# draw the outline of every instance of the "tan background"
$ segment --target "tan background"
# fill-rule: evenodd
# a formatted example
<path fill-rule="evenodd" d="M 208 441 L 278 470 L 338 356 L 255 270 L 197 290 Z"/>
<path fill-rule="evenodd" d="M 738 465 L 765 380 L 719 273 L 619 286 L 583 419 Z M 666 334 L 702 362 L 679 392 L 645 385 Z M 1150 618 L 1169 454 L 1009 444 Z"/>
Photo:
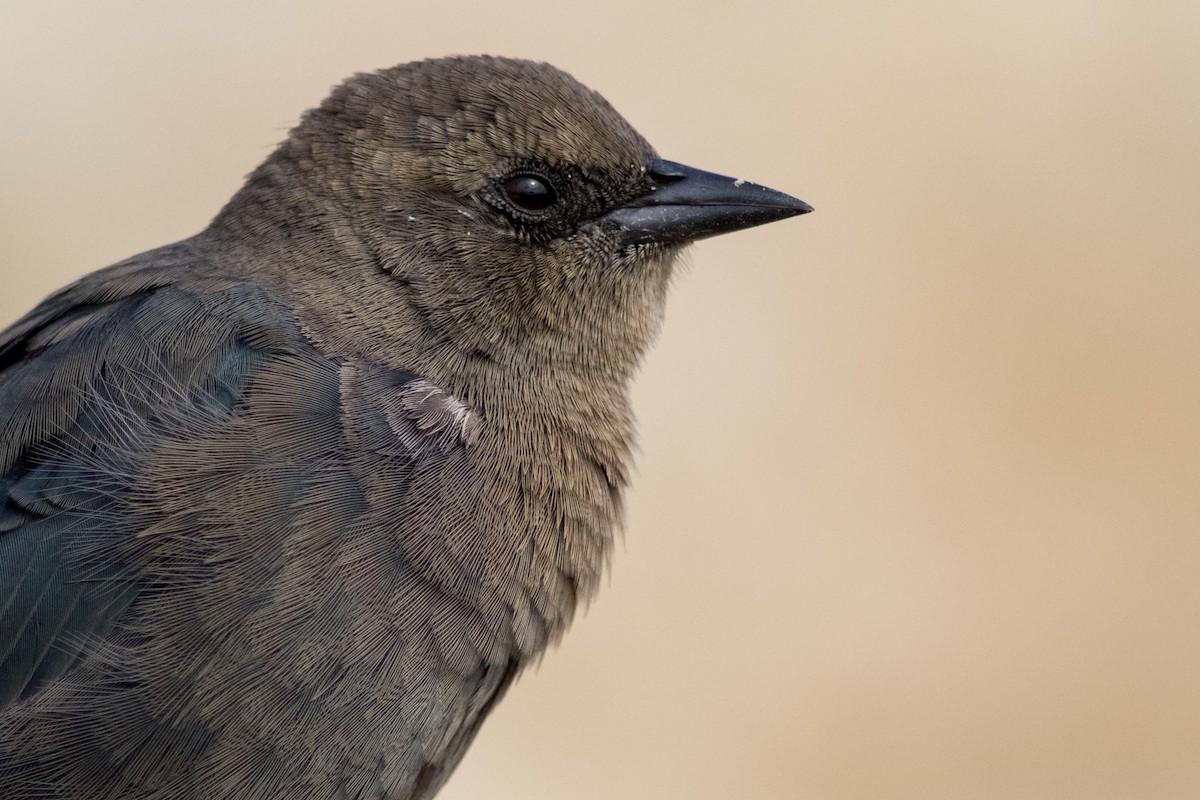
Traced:
<path fill-rule="evenodd" d="M 522 680 L 488 724 L 443 798 L 649 800 L 740 798 L 1197 798 L 1200 785 L 1200 4 L 1063 1 L 683 3 L 374 2 L 168 3 L 3 1 L 0 5 L 0 321 L 10 321 L 51 290 L 86 271 L 199 230 L 299 115 L 345 75 L 420 57 L 480 51 L 550 60 L 604 93 L 667 157 L 774 185 L 814 204 L 815 215 L 697 245 L 675 291 L 665 330 L 636 387 L 643 450 L 625 541 L 605 592 L 558 649 Z"/>

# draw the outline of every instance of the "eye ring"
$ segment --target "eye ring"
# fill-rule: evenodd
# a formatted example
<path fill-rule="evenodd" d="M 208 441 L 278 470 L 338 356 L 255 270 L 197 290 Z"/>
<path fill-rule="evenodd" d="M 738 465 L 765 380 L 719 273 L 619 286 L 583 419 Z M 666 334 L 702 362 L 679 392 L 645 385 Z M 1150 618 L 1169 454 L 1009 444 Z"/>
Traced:
<path fill-rule="evenodd" d="M 542 176 L 532 172 L 519 172 L 502 179 L 499 187 L 504 197 L 517 209 L 526 213 L 539 213 L 547 210 L 558 201 L 558 195 L 550 181 Z"/>

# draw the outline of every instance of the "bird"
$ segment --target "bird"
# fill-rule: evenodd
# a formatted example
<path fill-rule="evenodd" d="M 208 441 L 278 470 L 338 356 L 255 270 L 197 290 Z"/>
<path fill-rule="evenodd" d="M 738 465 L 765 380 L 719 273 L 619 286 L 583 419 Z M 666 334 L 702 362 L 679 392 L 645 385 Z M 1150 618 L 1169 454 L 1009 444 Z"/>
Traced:
<path fill-rule="evenodd" d="M 597 587 L 621 524 L 635 436 L 630 381 L 660 326 L 676 257 L 692 241 L 806 213 L 812 207 L 780 191 L 665 160 L 598 94 L 548 63 L 457 55 L 352 76 L 309 111 L 201 233 L 91 273 L 49 297 L 0 335 L 0 795 L 5 798 L 257 799 L 430 798 L 438 791 L 514 678 L 558 639 Z"/>

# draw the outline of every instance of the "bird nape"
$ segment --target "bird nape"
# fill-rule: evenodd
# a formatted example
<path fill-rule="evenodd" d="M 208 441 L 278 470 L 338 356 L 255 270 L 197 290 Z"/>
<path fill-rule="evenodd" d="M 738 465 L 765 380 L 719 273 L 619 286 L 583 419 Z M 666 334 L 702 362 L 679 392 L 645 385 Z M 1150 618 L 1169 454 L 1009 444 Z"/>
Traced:
<path fill-rule="evenodd" d="M 549 64 L 465 56 L 419 62 L 349 79 L 304 118 L 203 232 L 89 275 L 48 298 L 0 336 L 0 794 L 17 799 L 427 798 L 436 793 L 521 667 L 555 641 L 596 586 L 621 519 L 634 433 L 627 386 L 659 324 L 672 263 L 686 242 L 811 211 L 805 203 L 770 189 L 664 160 L 599 96 Z"/>

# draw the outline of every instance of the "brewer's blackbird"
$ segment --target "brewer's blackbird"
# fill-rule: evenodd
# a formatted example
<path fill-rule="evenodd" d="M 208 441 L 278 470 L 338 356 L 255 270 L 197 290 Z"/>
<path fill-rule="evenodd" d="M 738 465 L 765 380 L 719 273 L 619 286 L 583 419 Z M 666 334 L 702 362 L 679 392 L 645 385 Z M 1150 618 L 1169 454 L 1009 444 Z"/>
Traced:
<path fill-rule="evenodd" d="M 810 207 L 780 192 L 663 160 L 602 98 L 552 66 L 487 56 L 422 61 L 349 79 L 304 118 L 202 233 L 93 273 L 48 298 L 0 337 L 0 798 L 232 799 L 429 798 L 441 787 L 490 710 L 522 668 L 562 634 L 580 602 L 594 593 L 619 523 L 634 431 L 628 397 L 631 375 L 659 326 L 672 262 L 690 240 L 805 213 Z"/>

